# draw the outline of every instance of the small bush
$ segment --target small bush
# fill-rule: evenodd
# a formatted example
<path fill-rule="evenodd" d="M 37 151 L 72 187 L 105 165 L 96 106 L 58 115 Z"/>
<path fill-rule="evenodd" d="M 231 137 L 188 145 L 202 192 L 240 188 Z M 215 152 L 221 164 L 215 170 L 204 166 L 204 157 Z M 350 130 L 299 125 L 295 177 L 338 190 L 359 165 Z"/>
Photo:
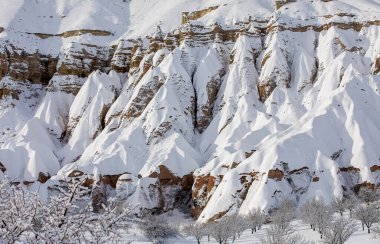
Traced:
<path fill-rule="evenodd" d="M 159 217 L 152 215 L 148 215 L 144 217 L 142 221 L 139 225 L 139 227 L 143 232 L 145 236 L 156 243 L 164 243 L 164 240 L 171 237 L 176 237 L 178 234 L 178 230 L 169 225 L 165 218 Z"/>

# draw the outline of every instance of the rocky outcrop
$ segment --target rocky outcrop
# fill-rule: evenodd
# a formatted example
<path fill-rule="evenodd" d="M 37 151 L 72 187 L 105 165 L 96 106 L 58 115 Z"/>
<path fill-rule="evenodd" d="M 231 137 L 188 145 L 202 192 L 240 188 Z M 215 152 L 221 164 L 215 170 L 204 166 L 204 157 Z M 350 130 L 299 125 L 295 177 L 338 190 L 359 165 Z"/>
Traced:
<path fill-rule="evenodd" d="M 250 14 L 237 13 L 229 3 L 217 6 L 200 3 L 192 8 L 201 10 L 182 13 L 182 24 L 174 28 L 167 20 L 153 23 L 148 35 L 137 32 L 145 26 L 131 26 L 138 18 L 128 18 L 127 23 L 123 23 L 124 15 L 112 19 L 110 26 L 119 26 L 129 31 L 123 35 L 115 31 L 90 29 L 86 21 L 84 27 L 66 26 L 55 30 L 69 30 L 55 33 L 17 31 L 0 28 L 0 34 L 19 35 L 32 44 L 25 47 L 25 43 L 1 39 L 0 64 L 0 88 L 1 108 L 14 109 L 15 115 L 6 121 L 22 120 L 8 137 L 4 137 L 8 147 L 0 149 L 0 171 L 13 173 L 11 164 L 21 162 L 22 166 L 15 177 L 29 177 L 24 183 L 47 182 L 59 169 L 47 167 L 53 162 L 58 167 L 64 166 L 59 175 L 77 176 L 87 174 L 85 185 L 95 189 L 94 200 L 96 206 L 104 202 L 109 191 L 114 191 L 141 211 L 163 212 L 184 206 L 202 221 L 215 220 L 227 214 L 238 212 L 244 214 L 255 208 L 269 209 L 275 207 L 280 198 L 287 197 L 302 202 L 323 192 L 328 200 L 361 187 L 376 187 L 380 166 L 367 164 L 378 161 L 377 141 L 372 138 L 378 138 L 378 75 L 380 68 L 377 41 L 379 19 L 364 16 L 352 7 L 352 13 L 346 13 L 332 3 L 284 0 L 275 2 L 274 10 L 268 4 L 263 11 L 254 11 Z M 36 130 L 52 140 L 47 149 L 35 138 L 27 123 L 33 116 Z M 32 105 L 25 103 L 30 115 L 20 116 L 25 107 L 19 106 L 29 99 L 36 100 Z M 41 152 L 49 152 L 49 164 L 38 157 L 28 160 Z M 369 117 L 361 110 L 362 104 L 374 111 Z M 25 88 L 18 84 L 38 86 L 38 94 L 30 92 L 35 88 Z M 15 131 L 26 124 L 25 134 Z M 35 114 L 35 109 L 40 103 L 44 109 Z M 298 9 L 309 9 L 307 13 L 297 14 Z M 225 20 L 217 13 L 226 13 L 229 18 Z M 240 1 L 245 3 L 248 7 L 254 4 L 250 1 Z M 47 97 L 42 104 L 39 95 Z M 366 134 L 367 128 L 372 128 L 371 135 Z M 320 14 L 320 8 L 329 10 Z M 24 152 L 22 159 L 15 157 Z M 34 173 L 34 165 L 40 166 Z"/>
<path fill-rule="evenodd" d="M 66 38 L 83 35 L 88 34 L 95 36 L 107 36 L 112 35 L 112 33 L 108 31 L 100 30 L 80 29 L 82 30 L 72 30 L 66 31 L 62 33 L 56 34 L 37 33 L 28 33 L 26 34 L 31 34 L 36 36 L 42 39 L 45 39 L 51 37 L 61 37 Z"/>
<path fill-rule="evenodd" d="M 12 99 L 19 100 L 19 94 L 23 93 L 22 92 L 21 90 L 14 89 L 5 84 L 3 84 L 3 85 L 0 89 L 0 99 L 4 99 L 8 97 L 11 97 Z"/>
<path fill-rule="evenodd" d="M 47 175 L 44 173 L 40 172 L 38 177 L 38 181 L 41 183 L 47 183 L 45 182 L 51 178 L 51 177 L 48 173 Z"/>
<path fill-rule="evenodd" d="M 280 9 L 281 7 L 291 2 L 296 2 L 296 0 L 275 0 L 275 6 L 276 10 Z"/>
<path fill-rule="evenodd" d="M 112 47 L 114 55 L 113 56 L 111 62 L 111 69 L 116 71 L 117 72 L 122 73 L 126 73 L 130 70 L 131 59 L 133 55 L 133 48 L 137 41 L 133 40 L 127 40 L 121 39 L 117 45 Z"/>
<path fill-rule="evenodd" d="M 362 189 L 367 189 L 374 190 L 376 185 L 370 182 L 364 181 L 366 182 L 363 182 L 359 184 L 355 185 L 355 187 L 353 188 L 356 193 L 357 193 Z"/>
<path fill-rule="evenodd" d="M 91 73 L 96 70 L 106 71 L 109 66 L 108 47 L 98 46 L 90 44 L 78 43 L 72 43 L 71 45 L 65 48 L 63 58 L 59 60 L 57 67 L 57 72 L 62 75 L 75 75 L 81 77 L 87 77 Z"/>
<path fill-rule="evenodd" d="M 182 15 L 182 24 L 188 23 L 188 22 L 192 20 L 196 20 L 209 13 L 217 9 L 220 6 L 211 6 L 211 7 L 197 11 L 191 12 L 183 12 Z"/>
<path fill-rule="evenodd" d="M 269 179 L 273 179 L 279 181 L 281 181 L 282 180 L 284 176 L 284 172 L 278 169 L 271 169 L 273 170 L 269 170 L 268 173 L 268 177 Z"/>
<path fill-rule="evenodd" d="M 140 88 L 138 93 L 135 97 L 131 102 L 130 106 L 126 112 L 127 118 L 134 118 L 140 116 L 142 112 L 143 112 L 145 108 L 152 99 L 161 86 L 163 85 L 164 79 L 163 79 L 157 75 L 153 77 L 151 81 L 144 85 Z"/>
<path fill-rule="evenodd" d="M 207 203 L 213 192 L 214 192 L 222 177 L 216 177 L 208 175 L 204 176 L 199 176 L 195 178 L 194 183 L 192 187 L 192 198 L 193 202 L 192 207 L 192 215 L 194 218 L 198 218 L 203 210 L 207 204 Z"/>
<path fill-rule="evenodd" d="M 147 198 L 154 202 L 154 207 L 147 206 L 141 202 L 136 205 L 138 210 L 137 213 L 145 213 L 148 211 L 155 213 L 162 213 L 177 208 L 183 208 L 185 209 L 190 207 L 191 199 L 190 194 L 193 183 L 193 179 L 192 174 L 185 175 L 182 177 L 175 176 L 167 167 L 160 165 L 155 172 L 146 177 L 142 177 L 140 176 L 137 178 L 127 173 L 120 175 L 107 175 L 101 176 L 97 182 L 94 182 L 95 185 L 102 186 L 102 190 L 98 188 L 97 195 L 94 199 L 96 201 L 103 201 L 107 190 L 116 191 L 122 199 L 134 205 L 135 204 L 133 199 Z M 152 184 L 146 184 L 143 182 L 149 182 Z"/>
<path fill-rule="evenodd" d="M 0 52 L 0 79 L 6 76 L 10 76 L 14 80 L 28 81 L 32 83 L 39 84 L 47 85 L 50 80 L 53 76 L 56 71 L 56 67 L 58 62 L 58 58 L 47 55 L 36 53 L 29 53 L 12 45 L 6 45 Z"/>
<path fill-rule="evenodd" d="M 6 170 L 5 166 L 0 162 L 0 171 L 4 173 Z"/>
<path fill-rule="evenodd" d="M 272 32 L 285 31 L 289 31 L 297 33 L 298 32 L 306 32 L 310 30 L 315 30 L 313 31 L 320 32 L 325 31 L 335 27 L 336 28 L 344 30 L 354 30 L 358 32 L 365 28 L 372 26 L 380 26 L 380 21 L 378 20 L 367 20 L 369 21 L 357 22 L 354 21 L 350 22 L 346 22 L 332 21 L 324 24 L 312 25 L 308 25 L 288 26 L 284 26 L 280 24 L 274 23 L 268 25 L 266 29 L 267 34 L 268 33 Z"/>
<path fill-rule="evenodd" d="M 375 75 L 379 73 L 380 71 L 380 57 L 378 57 L 375 61 L 373 65 L 372 71 L 373 69 L 373 74 L 375 74 Z"/>

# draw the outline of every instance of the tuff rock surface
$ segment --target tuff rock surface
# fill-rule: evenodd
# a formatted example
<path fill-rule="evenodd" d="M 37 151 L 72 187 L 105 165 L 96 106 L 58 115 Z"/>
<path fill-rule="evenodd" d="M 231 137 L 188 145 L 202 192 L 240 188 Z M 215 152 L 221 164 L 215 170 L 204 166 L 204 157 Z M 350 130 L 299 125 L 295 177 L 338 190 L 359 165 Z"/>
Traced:
<path fill-rule="evenodd" d="M 42 183 L 41 195 L 45 196 L 48 187 L 63 178 L 83 174 L 89 177 L 88 185 L 102 185 L 97 201 L 107 197 L 108 193 L 117 194 L 136 207 L 137 212 L 147 210 L 162 212 L 177 208 L 191 209 L 193 216 L 203 222 L 236 212 L 244 214 L 255 208 L 270 209 L 282 198 L 289 197 L 300 203 L 316 196 L 326 201 L 363 187 L 378 187 L 380 180 L 380 40 L 380 2 L 367 0 L 289 1 L 248 0 L 240 1 L 179 1 L 157 0 L 148 2 L 119 0 L 110 2 L 104 0 L 88 1 L 13 1 L 0 0 L 0 173 L 33 189 Z"/>

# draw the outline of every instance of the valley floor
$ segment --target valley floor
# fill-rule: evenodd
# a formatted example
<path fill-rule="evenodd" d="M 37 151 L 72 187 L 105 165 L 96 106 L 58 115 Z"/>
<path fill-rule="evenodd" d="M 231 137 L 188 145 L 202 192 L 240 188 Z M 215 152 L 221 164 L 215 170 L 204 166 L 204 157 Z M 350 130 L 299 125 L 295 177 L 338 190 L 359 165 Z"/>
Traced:
<path fill-rule="evenodd" d="M 345 244 L 380 244 L 380 234 L 374 233 L 368 234 L 366 230 L 362 231 L 361 225 L 359 221 L 357 221 L 358 229 L 350 238 Z M 312 231 L 309 225 L 304 223 L 300 220 L 292 221 L 292 224 L 296 230 L 296 234 L 298 234 L 305 238 L 305 240 L 309 241 L 316 244 L 323 243 L 317 231 Z M 260 244 L 263 242 L 261 240 L 265 237 L 266 229 L 269 228 L 269 225 L 264 225 L 262 229 L 255 233 L 251 235 L 251 230 L 244 231 L 240 238 L 236 239 L 233 243 L 240 244 Z M 128 234 L 125 235 L 125 241 L 133 241 L 130 243 L 137 244 L 144 244 L 153 243 L 143 236 L 141 232 L 137 229 L 131 229 Z M 194 237 L 179 237 L 176 239 L 171 239 L 166 241 L 165 243 L 172 244 L 193 244 L 197 243 Z M 179 216 L 173 216 L 168 219 L 173 219 L 172 225 L 179 226 L 178 222 L 185 223 L 190 222 L 190 220 L 184 218 L 181 220 Z M 204 244 L 218 244 L 214 239 L 210 237 L 210 241 L 207 241 L 207 236 L 202 239 L 201 243 Z M 232 243 L 232 240 L 227 243 Z"/>

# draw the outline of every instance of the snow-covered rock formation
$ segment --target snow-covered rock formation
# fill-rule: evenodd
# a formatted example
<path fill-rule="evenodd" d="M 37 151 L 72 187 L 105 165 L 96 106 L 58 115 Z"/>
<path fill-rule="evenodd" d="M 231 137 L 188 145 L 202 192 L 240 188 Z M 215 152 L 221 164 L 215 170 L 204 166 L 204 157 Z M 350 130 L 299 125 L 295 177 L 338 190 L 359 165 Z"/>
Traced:
<path fill-rule="evenodd" d="M 85 174 L 97 184 L 122 196 L 138 210 L 148 209 L 160 212 L 187 205 L 201 222 L 238 212 L 244 215 L 254 208 L 271 209 L 285 196 L 301 203 L 315 196 L 326 201 L 361 187 L 378 187 L 380 179 L 380 1 L 335 0 L 329 1 L 207 0 L 186 1 L 154 0 L 148 1 L 128 0 L 12 1 L 0 0 L 0 122 L 0 170 L 13 180 L 32 187 L 41 183 L 46 186 L 62 178 Z"/>

